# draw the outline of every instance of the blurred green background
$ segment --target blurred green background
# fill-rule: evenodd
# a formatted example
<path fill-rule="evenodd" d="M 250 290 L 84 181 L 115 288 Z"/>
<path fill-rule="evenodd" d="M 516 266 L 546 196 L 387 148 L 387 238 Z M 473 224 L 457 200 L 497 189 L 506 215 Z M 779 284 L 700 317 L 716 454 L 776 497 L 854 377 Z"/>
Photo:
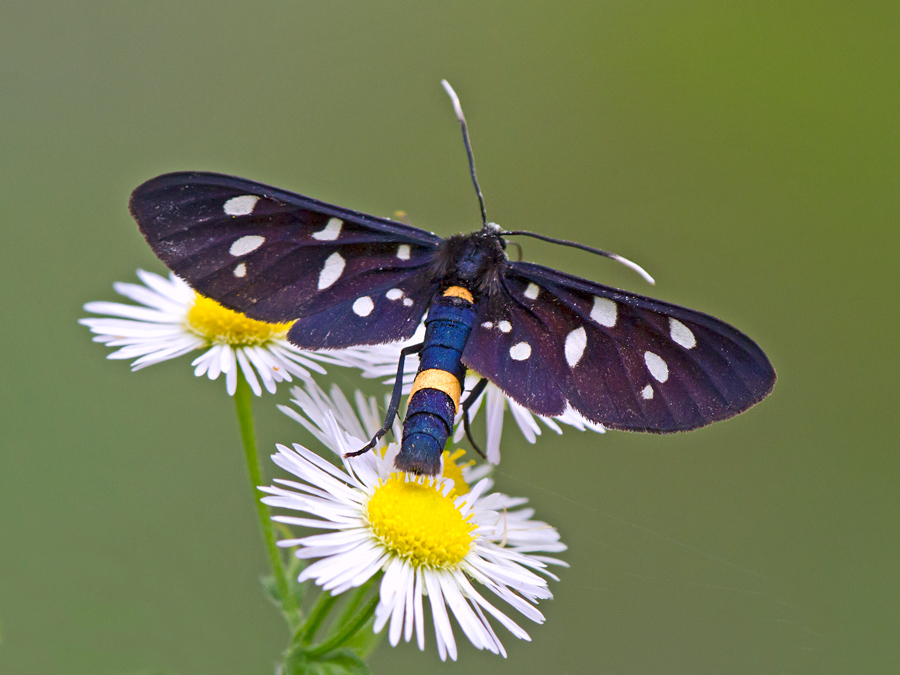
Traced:
<path fill-rule="evenodd" d="M 600 246 L 637 260 L 658 279 L 653 290 L 624 268 L 579 252 L 524 240 L 526 258 L 714 314 L 744 329 L 766 349 L 780 375 L 773 396 L 740 418 L 670 438 L 626 433 L 550 435 L 530 447 L 508 423 L 497 484 L 505 492 L 527 496 L 570 546 L 565 570 L 530 645 L 507 635 L 508 661 L 463 647 L 459 663 L 439 666 L 446 673 L 895 673 L 900 671 L 900 604 L 897 255 L 900 208 L 900 4 L 811 2 L 206 3 L 6 2 L 0 7 L 0 201 L 4 345 L 0 413 L 0 673 L 102 675 L 163 670 L 181 675 L 267 673 L 287 639 L 281 621 L 258 588 L 265 561 L 254 521 L 232 406 L 221 383 L 193 378 L 186 358 L 133 374 L 76 324 L 86 300 L 113 300 L 112 281 L 133 281 L 135 267 L 163 272 L 126 212 L 127 195 L 140 182 L 165 171 L 192 169 L 236 174 L 379 215 L 405 209 L 415 224 L 445 235 L 480 225 L 457 126 L 438 80 L 448 78 L 463 99 L 491 220 Z M 432 637 L 426 651 L 382 645 L 370 663 L 376 673 L 438 672 Z M 257 407 L 262 444 L 310 440 L 266 396 Z"/>

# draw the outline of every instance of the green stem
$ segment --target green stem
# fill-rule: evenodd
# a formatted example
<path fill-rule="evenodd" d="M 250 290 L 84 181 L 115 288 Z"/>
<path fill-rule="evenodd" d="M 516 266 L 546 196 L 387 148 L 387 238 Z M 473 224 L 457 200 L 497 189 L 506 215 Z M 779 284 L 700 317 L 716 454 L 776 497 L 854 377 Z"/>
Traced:
<path fill-rule="evenodd" d="M 367 593 L 375 584 L 378 580 L 380 575 L 374 575 L 372 578 L 356 589 L 354 593 L 345 603 L 341 609 L 341 612 L 335 621 L 335 626 L 343 626 L 358 609 L 362 603 Z"/>
<path fill-rule="evenodd" d="M 245 458 L 251 483 L 252 495 L 271 568 L 275 578 L 277 588 L 282 601 L 282 608 L 291 623 L 299 616 L 299 608 L 291 591 L 285 571 L 281 554 L 277 546 L 275 534 L 268 507 L 261 501 L 257 487 L 263 484 L 252 415 L 252 391 L 238 365 L 237 388 L 234 397 L 244 450 Z"/>
<path fill-rule="evenodd" d="M 373 616 L 379 600 L 378 594 L 375 594 L 368 602 L 360 613 L 330 638 L 316 646 L 308 650 L 307 653 L 310 657 L 318 657 L 326 654 L 339 648 L 362 628 L 369 620 Z"/>
<path fill-rule="evenodd" d="M 307 619 L 301 627 L 297 629 L 295 639 L 300 636 L 305 644 L 307 644 L 312 641 L 317 632 L 333 606 L 339 598 L 326 591 L 321 592 L 315 604 L 309 612 Z"/>

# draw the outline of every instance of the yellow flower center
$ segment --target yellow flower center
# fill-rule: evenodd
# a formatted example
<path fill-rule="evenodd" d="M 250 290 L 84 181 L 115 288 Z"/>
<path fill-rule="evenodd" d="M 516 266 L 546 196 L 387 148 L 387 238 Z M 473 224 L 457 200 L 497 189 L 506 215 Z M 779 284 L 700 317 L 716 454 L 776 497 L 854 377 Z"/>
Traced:
<path fill-rule="evenodd" d="M 238 312 L 226 308 L 215 301 L 196 293 L 194 303 L 187 315 L 187 322 L 190 329 L 215 344 L 244 345 L 259 345 L 273 339 L 284 338 L 292 323 L 267 323 L 252 319 Z"/>
<path fill-rule="evenodd" d="M 376 537 L 394 555 L 406 559 L 415 567 L 452 568 L 463 560 L 473 545 L 475 524 L 470 522 L 471 515 L 464 517 L 453 501 L 457 493 L 453 489 L 445 496 L 439 491 L 440 483 L 431 479 L 408 479 L 405 473 L 394 473 L 376 488 L 367 505 L 367 519 Z"/>
<path fill-rule="evenodd" d="M 469 486 L 463 477 L 462 470 L 475 464 L 474 459 L 459 465 L 455 462 L 465 454 L 465 450 L 459 448 L 452 454 L 445 450 L 443 453 L 444 466 L 442 474 L 444 478 L 448 478 L 454 480 L 454 492 L 458 495 L 468 494 L 469 490 Z"/>

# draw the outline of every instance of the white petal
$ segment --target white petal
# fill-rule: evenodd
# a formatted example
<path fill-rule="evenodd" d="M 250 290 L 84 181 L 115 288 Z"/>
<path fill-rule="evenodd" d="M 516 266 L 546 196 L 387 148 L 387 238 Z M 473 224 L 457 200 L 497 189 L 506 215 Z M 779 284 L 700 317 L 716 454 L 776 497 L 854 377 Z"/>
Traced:
<path fill-rule="evenodd" d="M 396 646 L 399 642 L 402 633 L 404 614 L 406 604 L 405 599 L 411 575 L 412 567 L 408 565 L 401 564 L 397 591 L 393 600 L 394 609 L 391 616 L 391 622 L 389 632 L 389 641 L 392 646 Z"/>
<path fill-rule="evenodd" d="M 145 322 L 169 324 L 181 322 L 182 317 L 169 312 L 119 303 L 97 301 L 86 303 L 83 308 L 88 312 L 110 316 L 115 316 Z"/>
<path fill-rule="evenodd" d="M 269 393 L 276 394 L 276 388 L 271 369 L 265 361 L 259 350 L 255 347 L 242 347 L 241 351 L 255 368 L 258 373 L 261 380 Z"/>
<path fill-rule="evenodd" d="M 241 370 L 247 382 L 256 396 L 262 396 L 262 390 L 257 379 L 256 375 L 245 354 L 245 348 L 236 348 L 234 351 Z"/>
<path fill-rule="evenodd" d="M 231 349 L 226 345 L 216 345 L 211 351 L 210 349 L 211 354 L 208 359 L 207 366 L 208 367 L 207 374 L 208 379 L 215 380 L 221 374 L 222 352 Z M 215 351 L 213 356 L 213 350 Z"/>
<path fill-rule="evenodd" d="M 439 654 L 442 661 L 446 660 L 447 654 L 455 662 L 457 655 L 456 645 L 439 582 L 436 576 L 439 572 L 426 569 L 423 573 L 426 589 L 429 597 Z"/>
<path fill-rule="evenodd" d="M 191 365 L 195 366 L 194 374 L 198 377 L 202 376 L 206 373 L 210 366 L 210 361 L 217 357 L 220 346 L 215 345 L 194 360 Z"/>
<path fill-rule="evenodd" d="M 530 641 L 530 636 L 519 626 L 511 619 L 497 609 L 482 597 L 464 576 L 460 583 L 466 595 L 480 606 L 486 610 L 515 636 L 520 639 Z"/>
<path fill-rule="evenodd" d="M 226 374 L 226 390 L 229 396 L 234 396 L 236 392 L 238 372 L 237 366 L 233 366 Z"/>
<path fill-rule="evenodd" d="M 89 318 L 80 320 L 81 324 L 89 327 L 95 333 L 103 333 L 120 338 L 144 338 L 177 336 L 186 334 L 185 330 L 179 326 L 166 323 L 152 323 L 123 319 L 98 318 L 98 319 Z"/>
<path fill-rule="evenodd" d="M 416 586 L 418 583 L 418 576 L 417 569 L 410 565 L 408 565 L 410 571 L 407 591 L 405 595 L 405 604 L 404 617 L 405 621 L 404 630 L 404 641 L 408 643 L 411 639 L 415 622 L 416 602 Z"/>
<path fill-rule="evenodd" d="M 423 599 L 424 585 L 423 572 L 421 568 L 417 568 L 416 573 L 415 595 L 414 599 L 415 611 L 415 626 L 417 638 L 417 644 L 420 650 L 424 650 L 425 644 L 424 619 Z"/>
<path fill-rule="evenodd" d="M 465 601 L 452 574 L 448 573 L 441 573 L 438 578 L 445 600 L 456 618 L 458 623 L 472 644 L 479 649 L 487 649 L 495 653 L 499 652 L 490 635 L 484 628 L 477 616 Z"/>
<path fill-rule="evenodd" d="M 508 405 L 511 413 L 517 424 L 528 442 L 532 444 L 536 443 L 536 437 L 541 434 L 541 430 L 530 411 L 509 398 Z"/>
<path fill-rule="evenodd" d="M 174 273 L 170 273 L 168 279 L 157 274 L 139 269 L 135 272 L 140 280 L 149 288 L 156 292 L 161 297 L 183 305 L 188 300 L 192 301 L 194 297 L 194 293 L 187 283 L 178 277 Z"/>
<path fill-rule="evenodd" d="M 505 396 L 499 388 L 489 386 L 487 387 L 486 416 L 487 435 L 486 446 L 487 461 L 495 465 L 500 463 L 500 443 L 502 431 Z"/>
<path fill-rule="evenodd" d="M 542 421 L 547 427 L 554 431 L 558 434 L 562 435 L 562 430 L 558 424 L 551 418 L 536 415 L 536 417 Z"/>

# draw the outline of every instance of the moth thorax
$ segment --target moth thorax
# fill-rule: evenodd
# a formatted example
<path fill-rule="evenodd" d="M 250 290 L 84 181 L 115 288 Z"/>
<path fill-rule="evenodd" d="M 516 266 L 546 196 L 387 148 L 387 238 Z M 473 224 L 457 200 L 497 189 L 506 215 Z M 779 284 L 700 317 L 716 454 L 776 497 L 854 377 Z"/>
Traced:
<path fill-rule="evenodd" d="M 461 238 L 457 247 L 454 263 L 454 272 L 458 279 L 470 286 L 475 284 L 502 260 L 504 255 L 498 238 L 493 235 L 487 235 L 477 232 Z"/>

